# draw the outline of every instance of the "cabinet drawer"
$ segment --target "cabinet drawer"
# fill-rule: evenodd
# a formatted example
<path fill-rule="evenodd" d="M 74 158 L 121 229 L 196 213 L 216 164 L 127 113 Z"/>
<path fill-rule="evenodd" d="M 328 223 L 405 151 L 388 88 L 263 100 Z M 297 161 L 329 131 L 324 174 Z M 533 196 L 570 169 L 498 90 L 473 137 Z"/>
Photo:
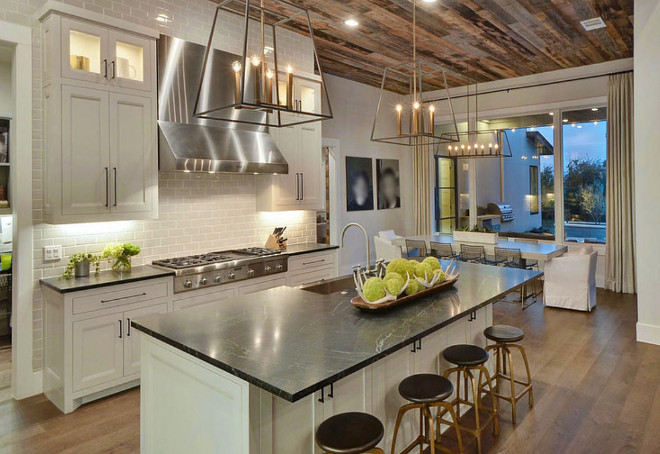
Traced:
<path fill-rule="evenodd" d="M 333 251 L 320 253 L 306 254 L 297 256 L 289 257 L 288 262 L 288 268 L 290 272 L 293 271 L 308 270 L 311 268 L 317 268 L 326 267 L 335 263 L 335 252 Z"/>
<path fill-rule="evenodd" d="M 168 296 L 168 283 L 162 282 L 129 287 L 119 286 L 106 292 L 72 298 L 73 313 L 77 314 L 129 304 L 154 300 Z"/>
<path fill-rule="evenodd" d="M 173 306 L 173 310 L 176 311 L 208 303 L 224 300 L 235 296 L 235 288 L 226 288 L 218 291 L 195 296 L 174 301 Z"/>
<path fill-rule="evenodd" d="M 292 287 L 309 284 L 315 282 L 336 277 L 334 267 L 330 266 L 325 268 L 317 269 L 316 268 L 310 271 L 301 271 L 294 273 L 290 273 L 288 285 Z"/>
<path fill-rule="evenodd" d="M 257 283 L 248 285 L 242 286 L 238 288 L 238 295 L 244 295 L 262 291 L 281 286 L 287 285 L 287 279 L 283 274 L 282 276 Z"/>

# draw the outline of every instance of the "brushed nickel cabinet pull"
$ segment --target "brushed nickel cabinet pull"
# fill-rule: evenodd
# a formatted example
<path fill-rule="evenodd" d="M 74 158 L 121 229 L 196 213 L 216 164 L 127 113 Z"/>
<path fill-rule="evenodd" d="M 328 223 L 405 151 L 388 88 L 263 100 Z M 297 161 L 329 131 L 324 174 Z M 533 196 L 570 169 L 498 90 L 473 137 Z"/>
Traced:
<path fill-rule="evenodd" d="M 109 171 L 108 167 L 105 167 L 104 172 L 105 172 L 105 176 L 106 184 L 105 183 L 106 191 L 106 197 L 105 206 L 108 207 L 109 205 Z"/>
<path fill-rule="evenodd" d="M 115 167 L 113 168 L 114 172 L 114 205 L 116 208 L 117 204 L 117 168 Z"/>
<path fill-rule="evenodd" d="M 122 332 L 123 330 L 123 325 L 122 320 L 118 320 L 119 326 L 119 338 L 122 338 L 123 336 Z"/>
<path fill-rule="evenodd" d="M 146 296 L 148 294 L 145 292 L 139 294 L 122 297 L 110 299 L 108 300 L 101 300 L 101 303 L 106 303 L 118 301 L 128 299 L 142 296 Z"/>
<path fill-rule="evenodd" d="M 130 337 L 131 333 L 131 319 L 129 318 L 127 318 L 127 337 Z"/>
<path fill-rule="evenodd" d="M 300 188 L 301 186 L 301 200 L 304 200 L 304 173 L 300 173 L 301 179 L 301 183 Z"/>
<path fill-rule="evenodd" d="M 112 71 L 112 77 L 110 78 L 115 79 L 116 77 L 116 71 L 115 67 L 115 63 L 114 59 L 111 63 Z"/>
<path fill-rule="evenodd" d="M 103 60 L 104 64 L 104 78 L 108 79 L 108 60 L 106 59 Z"/>

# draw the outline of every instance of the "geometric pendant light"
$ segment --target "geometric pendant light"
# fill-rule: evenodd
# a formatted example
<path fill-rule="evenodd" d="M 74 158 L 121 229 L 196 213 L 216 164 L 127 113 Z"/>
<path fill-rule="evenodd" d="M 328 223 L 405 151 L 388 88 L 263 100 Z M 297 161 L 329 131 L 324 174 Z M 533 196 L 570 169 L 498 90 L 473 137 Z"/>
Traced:
<path fill-rule="evenodd" d="M 193 117 L 275 127 L 280 127 L 331 119 L 332 111 L 317 51 L 309 14 L 307 10 L 285 0 L 225 0 L 217 6 L 203 62 L 202 76 L 193 113 Z M 236 33 L 235 29 L 228 30 L 220 25 L 220 21 L 227 18 L 234 19 L 241 26 L 243 35 L 242 52 L 231 62 L 215 60 L 213 49 L 222 47 L 222 41 L 229 34 Z M 309 74 L 315 69 L 310 65 L 305 74 L 290 61 L 283 59 L 280 43 L 284 39 L 290 39 L 291 31 L 285 31 L 284 25 L 295 30 L 296 47 L 305 47 L 313 53 L 313 59 L 318 75 Z M 213 89 L 218 84 L 233 86 L 233 95 L 228 91 Z"/>
<path fill-rule="evenodd" d="M 417 58 L 416 21 L 416 0 L 413 0 L 413 12 L 412 35 L 413 61 L 387 67 L 384 71 L 381 85 L 380 96 L 373 124 L 371 136 L 372 141 L 408 146 L 448 144 L 458 142 L 458 130 L 444 68 L 424 60 Z M 452 126 L 448 132 L 435 127 L 435 120 L 439 118 L 448 118 Z M 429 92 L 445 89 L 446 96 L 442 102 L 430 100 Z M 399 94 L 388 91 L 392 87 L 398 87 Z"/>

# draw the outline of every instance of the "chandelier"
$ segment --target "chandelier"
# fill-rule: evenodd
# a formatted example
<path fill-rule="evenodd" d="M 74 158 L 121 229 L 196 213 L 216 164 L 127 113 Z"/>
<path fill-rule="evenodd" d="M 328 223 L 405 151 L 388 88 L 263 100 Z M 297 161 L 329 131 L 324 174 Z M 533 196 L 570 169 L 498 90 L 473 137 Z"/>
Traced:
<path fill-rule="evenodd" d="M 261 0 L 224 0 L 217 6 L 203 62 L 202 73 L 193 115 L 197 118 L 235 122 L 274 127 L 281 127 L 330 119 L 333 117 L 325 82 L 317 52 L 310 18 L 307 10 L 284 0 Z M 306 73 L 289 61 L 282 61 L 282 51 L 278 44 L 284 33 L 292 33 L 283 27 L 296 30 L 296 46 L 309 48 L 313 55 Z M 234 32 L 223 29 L 220 23 L 229 20 L 242 25 L 243 37 L 241 54 L 232 59 L 220 58 L 214 50 L 226 34 Z M 217 85 L 227 83 L 233 87 L 233 95 L 218 94 Z M 318 75 L 313 74 L 314 68 L 318 69 Z"/>
<path fill-rule="evenodd" d="M 443 67 L 417 58 L 416 19 L 416 0 L 413 0 L 413 61 L 386 67 L 383 74 L 378 105 L 374 119 L 371 136 L 372 141 L 408 146 L 448 144 L 458 141 L 458 130 L 448 88 L 446 73 Z M 454 131 L 439 131 L 435 126 L 435 120 L 440 116 L 450 116 L 453 121 Z M 427 93 L 444 89 L 446 93 L 445 102 L 430 101 Z M 390 87 L 396 87 L 400 94 L 389 91 Z"/>
<path fill-rule="evenodd" d="M 467 130 L 458 132 L 458 141 L 446 147 L 436 147 L 436 156 L 459 158 L 488 158 L 511 157 L 512 153 L 507 133 L 505 130 L 486 128 L 488 127 L 480 127 L 478 104 L 478 84 L 469 75 L 469 65 L 466 65 L 466 74 L 468 78 L 466 88 L 467 92 L 466 97 Z M 471 112 L 471 98 L 474 97 L 474 113 Z M 473 82 L 474 88 L 474 94 L 471 94 L 470 86 Z"/>

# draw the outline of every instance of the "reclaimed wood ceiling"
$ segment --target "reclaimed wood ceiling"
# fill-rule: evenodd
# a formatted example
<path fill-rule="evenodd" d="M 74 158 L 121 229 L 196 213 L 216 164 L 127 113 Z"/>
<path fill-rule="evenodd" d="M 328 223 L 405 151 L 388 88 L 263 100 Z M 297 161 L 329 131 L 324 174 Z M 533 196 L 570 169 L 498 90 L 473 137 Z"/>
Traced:
<path fill-rule="evenodd" d="M 465 64 L 470 62 L 472 79 L 482 82 L 509 78 L 633 57 L 633 0 L 439 0 L 430 4 L 417 0 L 418 56 L 448 69 L 449 86 L 466 85 Z M 385 66 L 412 61 L 412 0 L 288 0 L 308 9 L 312 18 L 319 56 L 324 72 L 379 87 Z M 608 27 L 586 32 L 579 21 L 601 16 Z M 347 27 L 343 22 L 351 17 L 360 23 L 356 28 Z M 388 88 L 396 91 L 405 91 L 404 87 L 394 84 Z M 302 29 L 303 23 L 298 21 L 289 27 Z"/>

